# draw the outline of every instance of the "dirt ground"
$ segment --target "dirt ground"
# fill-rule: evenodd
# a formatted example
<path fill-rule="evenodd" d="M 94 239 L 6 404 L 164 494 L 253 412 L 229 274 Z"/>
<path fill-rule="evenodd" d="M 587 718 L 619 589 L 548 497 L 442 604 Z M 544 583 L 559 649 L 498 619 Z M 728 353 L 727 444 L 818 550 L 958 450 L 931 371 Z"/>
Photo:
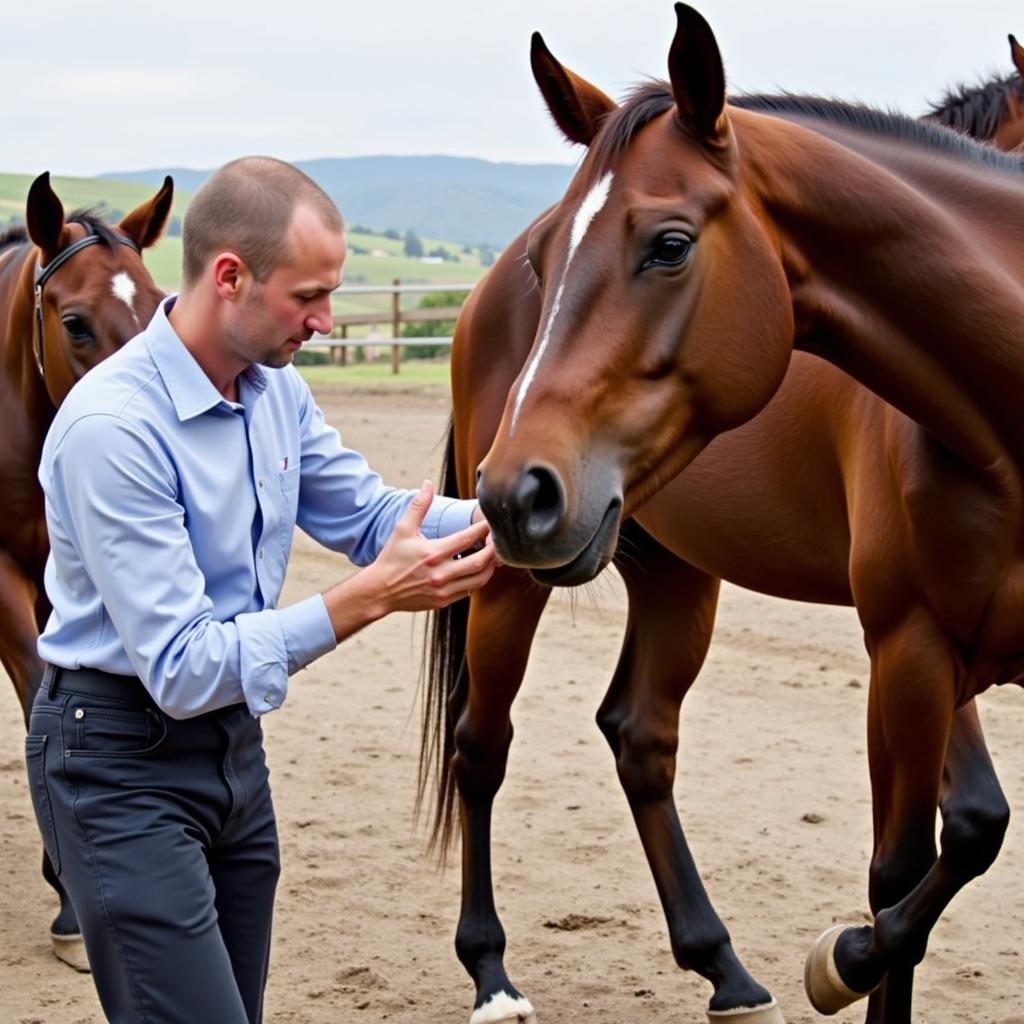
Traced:
<path fill-rule="evenodd" d="M 368 629 L 293 679 L 286 707 L 264 719 L 284 860 L 266 1015 L 273 1024 L 404 1023 L 467 1022 L 474 990 L 452 950 L 460 894 L 457 860 L 443 873 L 423 853 L 423 833 L 412 821 L 418 736 L 419 617 L 395 616 Z M 692 847 L 711 895 L 748 969 L 777 996 L 790 1024 L 818 1021 L 802 993 L 802 961 L 812 940 L 832 922 L 864 920 L 871 823 L 864 735 L 867 663 L 852 610 L 789 604 L 726 587 L 709 663 L 684 707 L 677 799 Z M 574 600 L 558 594 L 545 614 L 514 716 L 517 734 L 495 815 L 494 860 L 496 897 L 507 933 L 509 975 L 533 1002 L 542 1024 L 682 1024 L 703 1021 L 710 985 L 675 968 L 654 888 L 594 715 L 614 664 L 624 622 L 622 586 L 607 574 Z M 0 704 L 0 1024 L 97 1024 L 103 1019 L 88 976 L 77 975 L 51 958 L 46 932 L 56 904 L 37 871 L 39 848 L 23 773 L 21 727 L 13 689 Z M 1014 819 L 997 865 L 959 896 L 933 933 L 928 958 L 917 974 L 916 1019 L 931 1024 L 1024 1024 L 1022 832 Z M 413 486 L 436 474 L 449 399 L 441 388 L 379 394 L 324 387 L 317 392 L 330 421 L 393 482 Z M 1015 811 L 1024 798 L 1024 748 L 1017 739 L 1023 696 L 1002 690 L 983 697 L 982 712 L 996 767 Z M 343 560 L 298 537 L 285 602 L 323 588 L 350 571 Z M 863 1019 L 856 1006 L 833 1018 L 841 1023 Z"/>

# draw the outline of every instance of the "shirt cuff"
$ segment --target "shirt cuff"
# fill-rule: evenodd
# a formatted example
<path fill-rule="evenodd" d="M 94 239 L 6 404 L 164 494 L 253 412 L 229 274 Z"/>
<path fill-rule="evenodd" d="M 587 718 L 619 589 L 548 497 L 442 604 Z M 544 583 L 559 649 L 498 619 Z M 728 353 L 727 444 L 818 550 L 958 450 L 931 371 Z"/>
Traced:
<path fill-rule="evenodd" d="M 287 676 L 335 647 L 336 641 L 322 596 L 318 594 L 283 609 L 241 614 L 234 619 L 239 635 L 241 688 L 250 713 L 255 717 L 282 706 L 287 694 Z"/>
<path fill-rule="evenodd" d="M 305 667 L 314 660 L 337 647 L 337 642 L 323 596 L 317 593 L 308 598 L 279 610 L 288 658 L 288 675 Z"/>
<path fill-rule="evenodd" d="M 479 503 L 474 499 L 459 499 L 441 496 L 435 496 L 423 521 L 421 532 L 427 537 L 433 539 L 448 536 L 470 526 L 472 514 Z"/>

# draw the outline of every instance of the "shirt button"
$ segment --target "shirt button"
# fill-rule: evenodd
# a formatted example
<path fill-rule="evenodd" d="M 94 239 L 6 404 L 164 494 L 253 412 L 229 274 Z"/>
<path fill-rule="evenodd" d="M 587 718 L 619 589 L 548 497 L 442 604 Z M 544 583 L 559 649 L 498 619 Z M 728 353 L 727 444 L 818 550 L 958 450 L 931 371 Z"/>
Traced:
<path fill-rule="evenodd" d="M 262 547 L 259 551 L 259 558 L 263 560 L 264 554 L 264 550 Z"/>
<path fill-rule="evenodd" d="M 261 488 L 265 487 L 264 486 L 264 478 L 260 478 L 258 481 L 258 486 Z"/>
<path fill-rule="evenodd" d="M 263 699 L 265 704 L 269 704 L 268 705 L 272 703 L 272 699 L 270 694 L 265 694 Z"/>

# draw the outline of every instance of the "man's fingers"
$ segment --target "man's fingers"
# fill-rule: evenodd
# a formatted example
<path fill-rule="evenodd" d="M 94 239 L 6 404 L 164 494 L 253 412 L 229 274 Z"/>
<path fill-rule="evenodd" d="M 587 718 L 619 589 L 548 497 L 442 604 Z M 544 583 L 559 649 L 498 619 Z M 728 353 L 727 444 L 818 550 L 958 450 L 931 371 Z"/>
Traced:
<path fill-rule="evenodd" d="M 475 591 L 487 584 L 492 577 L 496 567 L 492 562 L 482 570 L 466 576 L 461 576 L 449 583 L 442 591 L 442 597 L 448 603 L 471 595 Z"/>
<path fill-rule="evenodd" d="M 490 565 L 497 563 L 495 549 L 489 544 L 480 550 L 451 561 L 452 571 L 451 579 L 456 580 L 465 579 L 483 570 Z"/>
<path fill-rule="evenodd" d="M 460 531 L 439 539 L 435 542 L 437 546 L 436 553 L 441 558 L 449 558 L 468 550 L 484 542 L 489 532 L 489 527 L 486 521 L 480 521 Z"/>
<path fill-rule="evenodd" d="M 421 488 L 403 514 L 395 528 L 413 534 L 418 533 L 432 502 L 434 494 L 433 484 L 428 480 L 424 480 Z"/>

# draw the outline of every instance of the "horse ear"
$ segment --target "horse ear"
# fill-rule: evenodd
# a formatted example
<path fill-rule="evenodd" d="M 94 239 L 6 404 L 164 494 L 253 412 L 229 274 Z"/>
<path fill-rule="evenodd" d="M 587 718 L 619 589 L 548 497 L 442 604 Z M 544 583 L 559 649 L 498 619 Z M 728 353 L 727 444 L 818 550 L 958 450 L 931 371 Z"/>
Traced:
<path fill-rule="evenodd" d="M 1011 57 L 1016 68 L 1019 74 L 1024 78 L 1024 48 L 1020 44 L 1012 33 L 1008 37 L 1011 49 Z"/>
<path fill-rule="evenodd" d="M 723 63 L 713 32 L 705 19 L 694 9 L 683 3 L 676 3 L 677 29 L 669 54 L 669 73 L 679 118 L 684 125 L 694 131 L 699 138 L 708 141 L 717 141 L 724 132 L 725 78 Z"/>
<path fill-rule="evenodd" d="M 171 210 L 173 195 L 173 182 L 171 176 L 166 176 L 160 189 L 153 198 L 142 204 L 124 217 L 119 226 L 126 236 L 136 243 L 139 249 L 144 249 L 154 244 L 161 235 Z"/>
<path fill-rule="evenodd" d="M 33 181 L 28 194 L 26 206 L 26 226 L 29 236 L 33 242 L 43 252 L 44 262 L 49 262 L 65 245 L 65 215 L 63 205 L 50 185 L 49 172 L 44 172 Z"/>
<path fill-rule="evenodd" d="M 559 63 L 546 46 L 540 34 L 534 31 L 531 42 L 531 66 L 536 83 L 556 124 L 569 141 L 589 146 L 596 135 L 604 118 L 616 108 L 616 103 L 600 90 Z"/>

